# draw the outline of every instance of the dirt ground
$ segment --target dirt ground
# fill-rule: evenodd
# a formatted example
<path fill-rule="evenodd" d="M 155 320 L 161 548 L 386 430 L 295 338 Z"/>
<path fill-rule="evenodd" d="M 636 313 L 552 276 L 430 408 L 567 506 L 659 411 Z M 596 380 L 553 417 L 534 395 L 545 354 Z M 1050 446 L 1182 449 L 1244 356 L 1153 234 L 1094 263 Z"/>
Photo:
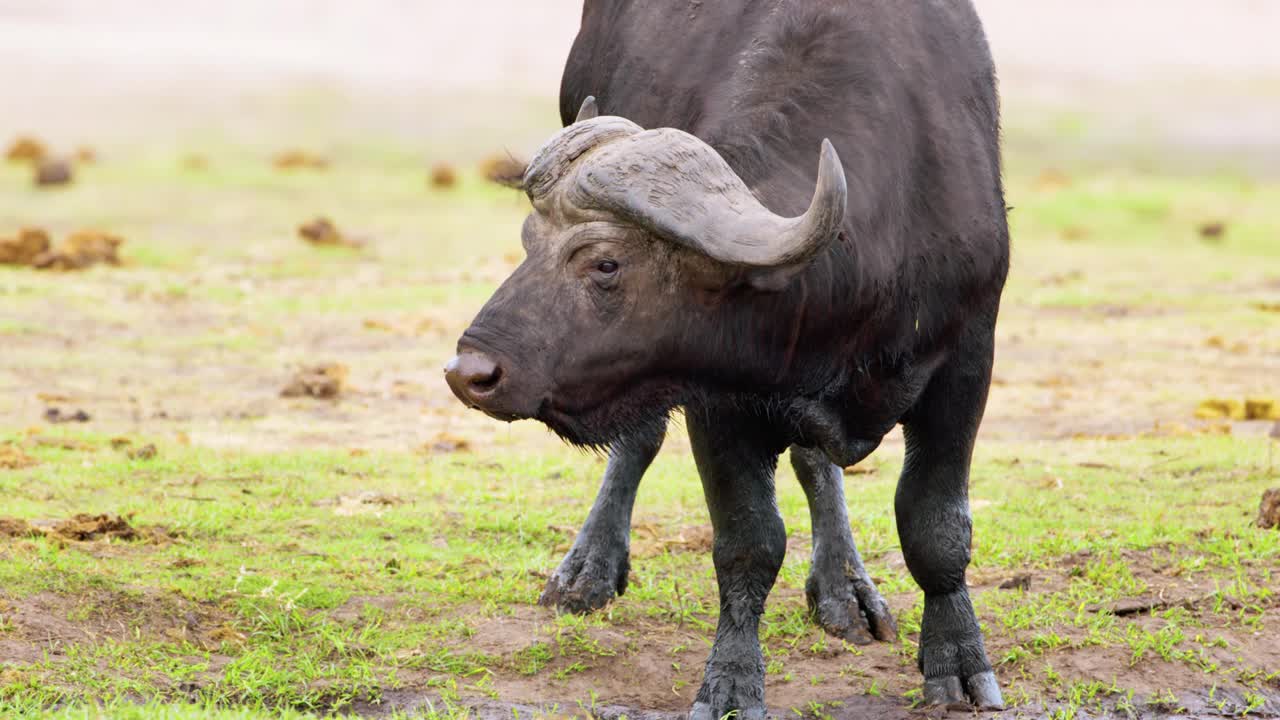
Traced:
<path fill-rule="evenodd" d="M 65 190 L 33 190 L 23 167 L 0 166 L 0 237 L 34 224 L 60 239 L 87 225 L 122 235 L 121 264 L 72 273 L 0 269 L 0 441 L 13 447 L 7 481 L 27 514 L 100 509 L 62 507 L 73 491 L 24 482 L 25 458 L 95 473 L 79 449 L 40 444 L 39 435 L 85 431 L 105 454 L 113 436 L 156 439 L 163 470 L 145 470 L 199 506 L 260 492 L 249 469 L 218 477 L 201 465 L 164 467 L 170 446 L 241 456 L 337 451 L 354 462 L 371 452 L 490 458 L 495 465 L 548 457 L 585 469 L 582 481 L 540 498 L 570 508 L 539 536 L 522 580 L 537 587 L 590 497 L 598 461 L 573 454 L 537 426 L 502 425 L 460 408 L 441 380 L 440 368 L 476 309 L 518 260 L 523 199 L 479 181 L 476 162 L 495 152 L 525 153 L 555 127 L 554 91 L 579 4 L 497 2 L 463 10 L 445 3 L 123 3 L 110 14 L 83 0 L 0 2 L 0 141 L 33 132 L 64 154 L 83 144 L 97 151 Z M 1076 472 L 1115 472 L 1114 483 L 1089 490 L 1089 501 L 1106 500 L 1150 476 L 1180 488 L 1221 478 L 1276 485 L 1266 435 L 1280 424 L 1272 419 L 1197 415 L 1204 400 L 1280 399 L 1280 134 L 1280 46 L 1272 41 L 1278 8 L 1254 1 L 1143 3 L 981 1 L 1004 80 L 1015 263 L 998 330 L 997 367 L 981 439 L 1001 469 L 1057 495 L 1067 506 L 1085 495 L 1037 452 Z M 1185 692 L 1132 709 L 1119 691 L 1096 706 L 1134 717 L 1163 714 L 1280 716 L 1280 609 L 1273 594 L 1257 591 L 1235 608 L 1218 575 L 1191 572 L 1195 554 L 1142 538 L 1121 557 L 1141 590 L 1074 614 L 1124 616 L 1133 636 L 1159 635 L 1178 612 L 1194 616 L 1194 632 L 1220 639 L 1194 661 L 1137 662 L 1132 646 L 1091 644 L 1081 624 L 1054 626 L 1052 666 L 1022 656 L 1032 630 L 1003 628 L 988 648 L 1010 678 L 1049 698 L 1067 686 L 1051 678 L 1093 679 L 1150 697 L 1173 687 Z M 458 701 L 480 717 L 551 714 L 668 718 L 689 707 L 709 630 L 703 624 L 646 614 L 643 593 L 609 621 L 585 627 L 582 637 L 618 658 L 601 663 L 563 652 L 536 674 L 499 669 Z M 0 597 L 0 662 L 35 665 L 80 645 L 179 638 L 207 657 L 189 692 L 224 674 L 245 624 L 230 604 L 149 587 L 139 594 L 91 586 Z M 918 680 L 901 644 L 851 650 L 812 633 L 787 640 L 818 648 L 786 655 L 786 674 L 770 674 L 768 695 L 779 716 L 921 718 L 908 697 Z M 358 627 L 371 607 L 401 621 L 427 623 L 478 653 L 514 664 L 536 646 L 557 644 L 565 628 L 526 598 L 467 602 L 427 615 L 407 597 L 367 588 L 331 609 L 332 622 Z M 1046 557 L 976 568 L 969 581 L 992 622 L 1013 612 L 1021 596 L 1000 585 L 1026 574 L 1036 601 L 1065 596 L 1098 559 L 1045 540 Z M 2 556 L 44 558 L 50 542 L 101 561 L 160 552 L 175 576 L 199 565 L 182 535 L 95 541 L 29 535 L 16 525 Z M 399 686 L 351 706 L 365 715 L 434 710 L 455 672 L 404 651 Z M 681 509 L 649 515 L 655 538 L 682 527 L 679 542 L 635 553 L 656 566 L 705 556 L 704 520 Z M 871 559 L 890 579 L 887 597 L 895 609 L 918 604 L 896 547 L 886 540 Z M 398 517 L 400 502 L 347 495 L 307 504 L 305 512 Z M 1205 664 L 1261 669 L 1254 696 L 1206 685 Z M 353 247 L 312 247 L 295 232 L 319 213 L 333 216 Z M 404 490 L 446 522 L 466 512 L 454 491 L 421 485 Z M 1264 552 L 1232 566 L 1243 586 L 1269 587 L 1280 559 Z M 1067 702 L 1028 697 L 1003 717 L 1089 715 Z M 442 568 L 467 580 L 498 583 L 479 549 Z M 299 147 L 325 158 L 327 168 L 279 171 L 270 158 Z M 1160 473 L 1220 436 L 1239 443 L 1197 466 Z M 460 169 L 459 188 L 429 189 L 427 169 L 442 162 Z M 869 462 L 872 475 L 901 461 L 901 437 L 894 434 Z M 688 466 L 688 447 L 677 427 L 662 453 Z M 235 566 L 260 549 L 246 531 L 234 538 Z M 804 605 L 800 583 L 774 591 L 770 603 Z M 374 541 L 393 544 L 415 531 L 369 528 Z M 118 449 L 133 463 L 148 462 L 142 440 Z M 424 543 L 458 542 L 428 526 Z M 1046 502 L 1032 512 L 1052 526 L 1054 507 Z M 292 470 L 270 471 L 289 494 Z M 793 538 L 792 556 L 804 557 L 808 540 Z M 299 549 L 267 546 L 296 561 Z"/>

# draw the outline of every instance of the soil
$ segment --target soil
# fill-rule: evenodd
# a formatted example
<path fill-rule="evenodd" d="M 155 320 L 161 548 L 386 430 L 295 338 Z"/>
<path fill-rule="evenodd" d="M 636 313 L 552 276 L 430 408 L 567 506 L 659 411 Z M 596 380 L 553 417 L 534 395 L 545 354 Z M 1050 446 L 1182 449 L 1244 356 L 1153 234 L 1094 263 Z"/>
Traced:
<path fill-rule="evenodd" d="M 20 599 L 7 597 L 0 591 L 0 615 L 12 628 L 0 635 L 0 656 L 9 662 L 20 664 L 41 662 L 47 655 L 60 656 L 70 644 L 108 640 L 127 641 L 140 637 L 158 640 L 188 640 L 209 650 L 218 649 L 217 634 L 230 618 L 212 603 L 198 603 L 170 594 L 149 590 L 127 593 L 99 590 L 88 590 L 77 595 L 43 592 Z"/>

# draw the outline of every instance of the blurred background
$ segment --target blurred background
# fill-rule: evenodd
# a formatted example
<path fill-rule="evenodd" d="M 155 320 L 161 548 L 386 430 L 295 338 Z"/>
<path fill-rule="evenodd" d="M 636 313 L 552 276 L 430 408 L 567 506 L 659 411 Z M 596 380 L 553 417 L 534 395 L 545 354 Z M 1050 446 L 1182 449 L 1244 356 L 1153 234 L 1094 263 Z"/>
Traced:
<path fill-rule="evenodd" d="M 52 134 L 91 134 L 105 143 L 171 140 L 195 133 L 217 133 L 246 142 L 266 142 L 266 119 L 289 126 L 290 131 L 340 144 L 373 132 L 461 157 L 504 144 L 519 148 L 539 140 L 555 119 L 548 116 L 580 11 L 580 2 L 502 0 L 462 6 L 444 2 L 303 0 L 206 2 L 129 0 L 0 1 L 0 57 L 6 69 L 4 131 L 38 127 Z M 1277 107 L 1280 103 L 1280 47 L 1272 36 L 1280 21 L 1280 6 L 1266 0 L 1223 0 L 1210 6 L 1190 0 L 1059 1 L 977 0 L 999 67 L 1011 134 L 1041 129 L 1046 115 L 1088 116 L 1071 139 L 1131 147 L 1135 144 L 1203 151 L 1218 163 L 1247 163 L 1262 169 L 1275 158 Z M 532 128 L 511 122 L 511 113 L 526 111 Z M 163 112 L 164 123 L 136 121 Z"/>

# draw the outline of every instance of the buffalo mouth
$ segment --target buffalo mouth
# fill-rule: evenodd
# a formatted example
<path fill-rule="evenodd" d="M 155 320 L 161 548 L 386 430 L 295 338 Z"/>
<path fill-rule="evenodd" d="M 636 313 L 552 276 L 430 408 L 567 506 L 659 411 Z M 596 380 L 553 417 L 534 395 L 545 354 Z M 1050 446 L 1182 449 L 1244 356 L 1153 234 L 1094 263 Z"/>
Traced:
<path fill-rule="evenodd" d="M 684 403 L 686 394 L 680 386 L 669 381 L 656 379 L 637 383 L 608 398 L 587 406 L 571 407 L 551 399 L 543 402 L 535 417 L 563 440 L 574 446 L 600 448 L 609 446 L 620 439 L 647 429 L 665 420 L 673 410 Z"/>

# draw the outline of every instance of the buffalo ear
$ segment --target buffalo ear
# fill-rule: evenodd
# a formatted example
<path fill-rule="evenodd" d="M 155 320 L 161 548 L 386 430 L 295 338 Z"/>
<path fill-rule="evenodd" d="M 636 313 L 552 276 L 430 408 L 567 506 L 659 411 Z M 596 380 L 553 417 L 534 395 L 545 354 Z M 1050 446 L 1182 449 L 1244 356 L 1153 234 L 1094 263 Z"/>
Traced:
<path fill-rule="evenodd" d="M 594 95 L 588 95 L 584 100 L 575 119 L 575 123 L 577 123 L 596 118 L 599 114 L 597 103 Z"/>

